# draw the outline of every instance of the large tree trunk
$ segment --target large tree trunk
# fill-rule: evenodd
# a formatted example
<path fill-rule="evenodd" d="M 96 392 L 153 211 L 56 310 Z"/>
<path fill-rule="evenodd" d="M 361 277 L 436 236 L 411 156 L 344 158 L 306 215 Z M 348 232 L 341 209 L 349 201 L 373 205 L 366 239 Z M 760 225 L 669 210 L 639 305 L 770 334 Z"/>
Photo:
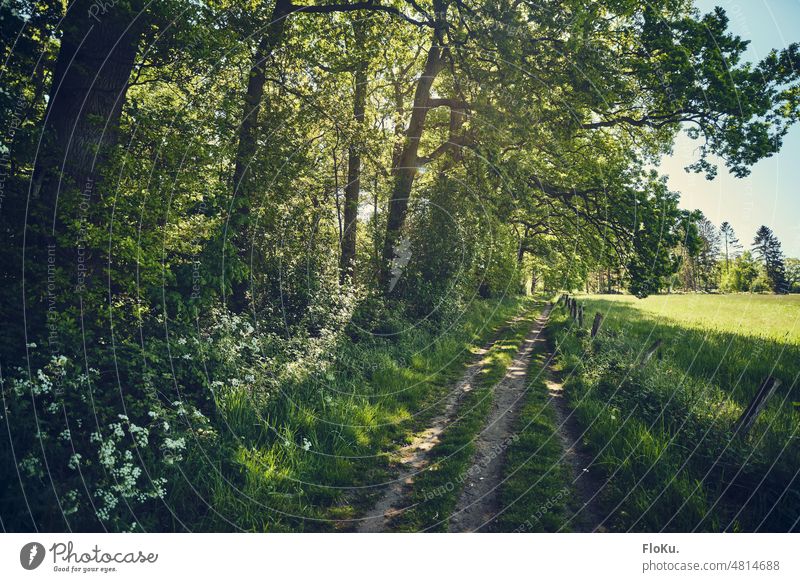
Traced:
<path fill-rule="evenodd" d="M 423 73 L 418 81 L 413 102 L 413 107 L 402 150 L 393 171 L 395 178 L 392 193 L 390 198 L 380 277 L 380 286 L 387 293 L 391 276 L 391 267 L 397 245 L 401 238 L 407 214 L 409 200 L 419 163 L 419 147 L 429 106 L 431 86 L 444 65 L 443 50 L 435 36 L 434 41 L 428 52 Z"/>
<path fill-rule="evenodd" d="M 98 186 L 102 184 L 104 166 L 118 137 L 119 122 L 146 18 L 143 0 L 134 0 L 104 9 L 91 0 L 72 0 L 63 21 L 60 48 L 55 65 L 44 123 L 42 144 L 33 171 L 30 205 L 24 241 L 25 246 L 23 271 L 30 327 L 36 328 L 42 324 L 46 298 L 72 301 L 77 296 L 73 291 L 83 292 L 100 267 L 100 256 L 93 256 L 86 240 L 86 226 L 93 221 L 92 207 L 99 195 Z M 58 272 L 58 283 L 48 282 Z"/>
<path fill-rule="evenodd" d="M 286 19 L 291 9 L 290 0 L 276 0 L 270 22 L 266 27 L 258 45 L 250 68 L 242 115 L 242 119 L 239 129 L 237 150 L 234 162 L 233 185 L 235 197 L 240 201 L 234 203 L 234 208 L 240 212 L 231 217 L 233 222 L 245 219 L 249 204 L 248 194 L 252 194 L 247 182 L 248 169 L 256 150 L 259 115 L 266 81 L 265 64 L 274 51 L 281 43 L 283 39 Z"/>
<path fill-rule="evenodd" d="M 350 142 L 348 153 L 348 175 L 345 190 L 344 213 L 344 226 L 341 246 L 340 269 L 340 278 L 343 282 L 349 275 L 354 282 L 356 275 L 356 266 L 357 220 L 360 189 L 361 151 L 361 144 Z M 367 62 L 360 62 L 354 74 L 354 117 L 359 133 L 363 124 L 365 113 L 367 86 Z M 356 25 L 356 40 L 363 36 L 360 32 L 360 27 Z"/>
<path fill-rule="evenodd" d="M 118 126 L 143 27 L 143 0 L 134 0 L 128 4 L 109 8 L 106 13 L 93 13 L 97 5 L 93 0 L 72 0 L 63 22 L 61 44 L 55 67 L 45 120 L 43 145 L 34 170 L 33 194 L 40 197 L 44 206 L 55 213 L 59 188 L 66 193 L 71 186 L 83 191 L 100 177 L 99 170 L 117 139 Z"/>
<path fill-rule="evenodd" d="M 526 225 L 524 233 L 519 238 L 517 253 L 517 265 L 519 269 L 523 262 L 529 235 L 530 233 L 530 227 Z"/>
<path fill-rule="evenodd" d="M 233 184 L 233 198 L 230 218 L 227 227 L 232 233 L 233 240 L 241 261 L 247 265 L 250 245 L 249 228 L 249 220 L 250 212 L 254 205 L 255 189 L 252 183 L 249 167 L 257 150 L 259 117 L 266 81 L 265 63 L 283 40 L 286 20 L 291 10 L 291 0 L 276 0 L 270 22 L 266 27 L 255 52 L 248 77 L 241 122 L 238 133 L 238 143 L 234 161 Z M 241 310 L 247 305 L 246 292 L 249 287 L 249 280 L 233 281 L 231 303 L 234 310 Z"/>

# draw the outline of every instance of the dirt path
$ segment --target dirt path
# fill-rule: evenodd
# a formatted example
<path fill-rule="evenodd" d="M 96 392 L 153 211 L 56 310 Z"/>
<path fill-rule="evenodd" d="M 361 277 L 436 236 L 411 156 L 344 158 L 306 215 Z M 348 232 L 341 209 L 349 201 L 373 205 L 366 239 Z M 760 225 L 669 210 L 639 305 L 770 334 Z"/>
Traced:
<path fill-rule="evenodd" d="M 552 356 L 547 360 L 548 376 L 546 383 L 551 407 L 555 409 L 558 435 L 564 450 L 563 458 L 569 463 L 572 474 L 572 486 L 576 496 L 568 508 L 571 513 L 564 525 L 569 525 L 571 530 L 577 532 L 596 532 L 605 531 L 602 525 L 604 520 L 598 506 L 598 498 L 604 484 L 598 474 L 599 470 L 593 467 L 595 459 L 583 449 L 581 444 L 582 432 L 564 399 L 563 384 L 558 380 L 551 367 Z"/>
<path fill-rule="evenodd" d="M 513 436 L 513 425 L 519 410 L 522 406 L 527 383 L 527 373 L 530 357 L 534 350 L 546 348 L 544 330 L 552 306 L 548 305 L 537 319 L 508 369 L 504 378 L 494 387 L 492 407 L 485 427 L 475 440 L 476 452 L 469 470 L 465 474 L 464 487 L 449 524 L 451 532 L 465 532 L 486 530 L 498 512 L 497 500 L 498 488 L 501 483 L 505 451 Z"/>
<path fill-rule="evenodd" d="M 400 507 L 408 489 L 413 482 L 415 476 L 430 463 L 430 450 L 438 443 L 443 432 L 455 417 L 462 397 L 473 389 L 475 377 L 484 365 L 484 357 L 491 347 L 502 335 L 502 329 L 487 345 L 476 351 L 477 357 L 469 366 L 461 378 L 446 397 L 443 411 L 431 420 L 429 427 L 414 436 L 412 442 L 397 451 L 397 461 L 399 472 L 395 480 L 387 486 L 387 490 L 360 524 L 356 531 L 366 533 L 374 533 L 388 530 L 388 522 L 402 511 Z M 503 329 L 516 323 L 523 318 L 524 314 L 512 319 Z"/>

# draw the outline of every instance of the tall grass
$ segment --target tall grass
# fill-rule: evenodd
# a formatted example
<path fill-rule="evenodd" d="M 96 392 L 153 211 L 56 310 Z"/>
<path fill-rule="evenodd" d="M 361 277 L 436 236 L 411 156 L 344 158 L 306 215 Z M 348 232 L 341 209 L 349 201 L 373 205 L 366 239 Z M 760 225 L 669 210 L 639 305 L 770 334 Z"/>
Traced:
<path fill-rule="evenodd" d="M 798 399 L 797 377 L 800 370 L 800 345 L 792 338 L 778 339 L 787 324 L 778 320 L 766 331 L 761 328 L 746 330 L 734 325 L 736 314 L 720 314 L 718 296 L 696 296 L 637 303 L 631 299 L 587 297 L 584 302 L 589 320 L 596 310 L 606 315 L 600 336 L 592 342 L 584 330 L 578 330 L 563 310 L 555 315 L 562 364 L 568 376 L 567 394 L 586 433 L 586 444 L 594 451 L 609 480 L 604 496 L 610 523 L 614 528 L 650 531 L 797 530 L 800 501 L 795 477 L 800 466 L 799 433 L 800 417 L 792 403 Z M 733 424 L 767 374 L 780 378 L 784 383 L 745 439 L 732 433 Z M 782 303 L 771 300 L 760 303 L 760 310 L 774 309 L 772 317 L 779 320 L 798 305 L 791 300 Z M 664 341 L 659 356 L 643 367 L 637 365 L 643 350 L 657 338 Z M 687 313 L 681 310 L 689 301 L 699 310 Z M 712 319 L 716 322 L 714 329 L 704 329 L 705 324 Z"/>
<path fill-rule="evenodd" d="M 390 452 L 439 407 L 441 394 L 473 356 L 473 349 L 488 340 L 503 324 L 528 306 L 523 299 L 474 301 L 458 320 L 442 327 L 406 325 L 404 332 L 389 336 L 363 334 L 343 339 L 330 357 L 332 365 L 301 376 L 288 376 L 277 388 L 280 394 L 264 403 L 255 401 L 244 389 L 227 391 L 216 398 L 221 425 L 221 446 L 215 451 L 198 451 L 182 465 L 187 481 L 172 491 L 171 502 L 176 504 L 187 529 L 218 531 L 311 531 L 352 528 L 358 515 L 386 480 Z"/>

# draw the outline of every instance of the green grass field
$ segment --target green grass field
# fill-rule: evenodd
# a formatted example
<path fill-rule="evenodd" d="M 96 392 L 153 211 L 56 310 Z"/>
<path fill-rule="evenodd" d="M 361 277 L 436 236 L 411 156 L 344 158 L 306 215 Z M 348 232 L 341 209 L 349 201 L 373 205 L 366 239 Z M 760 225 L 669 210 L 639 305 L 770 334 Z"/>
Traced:
<path fill-rule="evenodd" d="M 728 294 L 730 295 L 674 294 L 651 296 L 641 300 L 629 295 L 604 295 L 584 296 L 590 303 L 612 312 L 619 307 L 633 307 L 644 316 L 662 319 L 666 318 L 682 326 L 697 329 L 735 333 L 750 337 L 763 337 L 800 345 L 800 294 L 790 295 Z"/>
<path fill-rule="evenodd" d="M 800 297 L 682 295 L 651 297 L 643 300 L 622 296 L 585 296 L 578 298 L 585 308 L 584 329 L 579 329 L 563 308 L 554 312 L 561 364 L 567 377 L 567 396 L 586 432 L 585 442 L 610 480 L 603 499 L 609 516 L 608 526 L 615 530 L 666 531 L 752 531 L 797 529 L 800 506 L 797 472 L 800 465 L 800 418 L 798 380 L 800 373 Z M 767 375 L 783 382 L 747 436 L 733 435 L 732 426 Z M 657 357 L 640 367 L 641 354 L 659 338 L 663 343 Z M 587 331 L 597 311 L 605 316 L 600 335 L 592 342 Z"/>

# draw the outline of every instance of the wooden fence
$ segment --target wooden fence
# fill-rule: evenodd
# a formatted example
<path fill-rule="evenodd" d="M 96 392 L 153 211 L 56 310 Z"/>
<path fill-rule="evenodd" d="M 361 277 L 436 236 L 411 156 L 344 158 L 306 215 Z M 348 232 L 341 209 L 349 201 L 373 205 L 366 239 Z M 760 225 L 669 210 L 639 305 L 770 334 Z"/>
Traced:
<path fill-rule="evenodd" d="M 751 401 L 734 424 L 732 430 L 736 436 L 743 437 L 747 434 L 766 405 L 769 399 L 781 384 L 779 379 L 768 376 L 762 382 Z M 584 305 L 579 302 L 577 298 L 571 296 L 567 293 L 563 293 L 556 302 L 556 306 L 563 304 L 575 324 L 582 330 L 584 324 Z M 662 338 L 657 338 L 642 355 L 638 362 L 638 368 L 644 368 L 656 353 L 661 360 L 661 348 L 663 344 Z M 591 326 L 590 337 L 594 340 L 600 331 L 603 323 L 603 314 L 596 312 Z"/>

